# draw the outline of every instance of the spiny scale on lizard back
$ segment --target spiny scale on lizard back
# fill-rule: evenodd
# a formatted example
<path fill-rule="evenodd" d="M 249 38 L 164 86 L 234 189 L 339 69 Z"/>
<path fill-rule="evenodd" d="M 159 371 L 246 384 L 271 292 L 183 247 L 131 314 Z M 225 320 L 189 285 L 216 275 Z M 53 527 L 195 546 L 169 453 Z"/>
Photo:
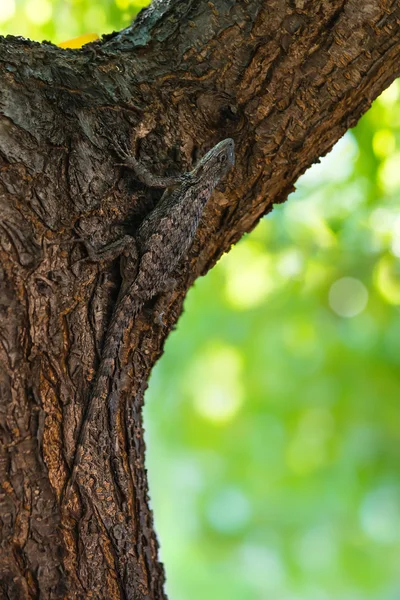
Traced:
<path fill-rule="evenodd" d="M 234 143 L 232 139 L 228 138 L 219 143 L 206 154 L 192 171 L 188 173 L 180 185 L 171 191 L 167 191 L 155 208 L 139 227 L 136 238 L 140 260 L 139 272 L 136 281 L 136 290 L 147 296 L 154 293 L 172 271 L 191 245 L 195 236 L 205 206 L 216 186 L 220 181 L 234 165 Z"/>

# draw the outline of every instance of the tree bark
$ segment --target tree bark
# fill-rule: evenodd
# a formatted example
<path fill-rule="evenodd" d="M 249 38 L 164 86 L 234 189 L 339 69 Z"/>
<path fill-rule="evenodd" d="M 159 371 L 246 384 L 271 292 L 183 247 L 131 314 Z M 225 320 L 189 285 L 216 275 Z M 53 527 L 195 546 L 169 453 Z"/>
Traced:
<path fill-rule="evenodd" d="M 389 0 L 213 0 L 155 0 L 128 28 L 78 50 L 66 50 L 13 37 L 0 38 L 0 183 L 1 221 L 0 356 L 1 412 L 0 597 L 19 600 L 36 598 L 163 599 L 164 570 L 157 560 L 157 543 L 148 502 L 141 408 L 149 374 L 182 310 L 185 293 L 197 277 L 207 272 L 222 254 L 276 204 L 285 200 L 299 175 L 322 156 L 368 108 L 375 97 L 400 73 L 400 4 Z M 106 402 L 95 411 L 87 450 L 92 460 L 68 498 L 65 490 L 90 389 L 98 367 L 104 337 L 120 283 L 118 261 L 99 265 L 86 261 L 82 237 L 98 247 L 131 232 L 159 198 L 161 192 L 147 189 L 126 169 L 117 165 L 116 143 L 127 146 L 156 174 L 178 174 L 188 170 L 205 151 L 225 137 L 235 138 L 237 166 L 211 199 L 192 250 L 176 274 L 177 288 L 163 298 L 166 306 L 162 323 L 155 318 L 156 303 L 148 302 L 125 334 L 124 352 L 119 358 L 117 435 L 120 454 L 110 464 L 112 428 Z"/>

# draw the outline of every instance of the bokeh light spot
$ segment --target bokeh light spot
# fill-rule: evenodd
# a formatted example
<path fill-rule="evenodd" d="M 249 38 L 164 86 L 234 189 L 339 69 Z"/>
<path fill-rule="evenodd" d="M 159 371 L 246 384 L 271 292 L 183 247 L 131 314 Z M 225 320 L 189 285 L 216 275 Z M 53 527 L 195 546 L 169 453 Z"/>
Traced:
<path fill-rule="evenodd" d="M 240 547 L 238 553 L 238 559 L 240 567 L 243 572 L 244 576 L 250 578 L 252 582 L 257 582 L 259 591 L 266 593 L 274 589 L 281 587 L 286 577 L 284 566 L 281 558 L 275 549 L 249 542 Z"/>
<path fill-rule="evenodd" d="M 361 313 L 366 307 L 368 300 L 368 291 L 362 282 L 357 279 L 350 277 L 344 277 L 334 282 L 331 287 L 329 293 L 329 303 L 333 311 L 337 313 L 339 316 L 348 318 L 353 317 Z"/>
<path fill-rule="evenodd" d="M 271 263 L 270 258 L 260 245 L 249 243 L 238 245 L 226 258 L 224 264 L 226 271 L 226 286 L 225 291 L 227 300 L 232 307 L 240 309 L 246 309 L 261 304 L 277 283 L 273 278 L 271 274 Z"/>
<path fill-rule="evenodd" d="M 26 15 L 29 21 L 37 25 L 42 25 L 50 21 L 52 14 L 52 7 L 51 3 L 47 0 L 31 0 L 26 4 L 25 11 Z"/>
<path fill-rule="evenodd" d="M 277 269 L 280 274 L 285 278 L 290 277 L 294 277 L 300 274 L 304 267 L 304 259 L 302 253 L 298 249 L 293 248 L 283 251 L 277 260 Z"/>
<path fill-rule="evenodd" d="M 389 194 L 394 192 L 400 188 L 400 151 L 392 154 L 383 162 L 378 171 L 378 179 L 381 186 L 384 191 Z"/>
<path fill-rule="evenodd" d="M 2 0 L 0 3 L 0 23 L 3 23 L 10 19 L 14 16 L 15 12 L 15 0 Z"/>
<path fill-rule="evenodd" d="M 375 155 L 381 158 L 384 158 L 394 152 L 396 145 L 396 141 L 393 132 L 387 129 L 382 129 L 377 131 L 374 135 L 372 144 Z"/>
<path fill-rule="evenodd" d="M 195 409 L 202 416 L 213 422 L 226 422 L 234 417 L 242 404 L 243 398 L 243 386 L 241 380 L 241 373 L 242 365 L 241 356 L 236 349 L 228 346 L 210 347 L 197 361 L 189 373 L 187 380 L 188 392 L 192 395 Z"/>
<path fill-rule="evenodd" d="M 224 533 L 235 533 L 243 528 L 247 523 L 251 515 L 251 509 L 249 501 L 247 497 L 241 490 L 234 487 L 226 487 L 215 495 L 208 504 L 206 510 L 207 519 L 212 527 L 217 531 Z"/>
<path fill-rule="evenodd" d="M 399 262 L 396 258 L 386 255 L 381 258 L 376 267 L 374 273 L 374 282 L 376 287 L 385 300 L 390 304 L 396 305 L 400 305 L 400 267 Z"/>
<path fill-rule="evenodd" d="M 362 527 L 365 532 L 369 536 L 378 542 L 387 544 L 397 542 L 400 528 L 400 497 L 399 490 L 388 486 L 379 488 L 369 493 L 365 498 L 361 506 L 360 517 Z"/>

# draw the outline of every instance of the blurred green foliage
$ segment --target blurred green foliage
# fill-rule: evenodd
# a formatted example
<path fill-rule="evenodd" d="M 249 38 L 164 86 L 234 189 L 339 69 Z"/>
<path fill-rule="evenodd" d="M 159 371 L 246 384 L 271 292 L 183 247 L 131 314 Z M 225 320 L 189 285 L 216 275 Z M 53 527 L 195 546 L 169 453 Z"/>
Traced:
<path fill-rule="evenodd" d="M 10 34 L 23 36 L 40 41 L 45 39 L 57 44 L 65 40 L 91 32 L 103 34 L 118 30 L 129 25 L 136 13 L 149 3 L 148 0 L 103 0 L 96 2 L 89 0 L 0 0 L 0 35 Z"/>
<path fill-rule="evenodd" d="M 165 355 L 154 370 L 146 398 L 145 415 L 151 495 L 171 600 L 334 600 L 398 600 L 400 596 L 400 486 L 398 473 L 400 457 L 400 259 L 400 84 L 396 81 L 373 105 L 354 130 L 346 134 L 331 153 L 299 179 L 296 191 L 284 205 L 278 206 L 204 278 L 198 281 L 189 295 L 177 330 L 167 342 Z M 25 23 L 29 1 L 17 3 L 16 22 L 7 31 L 56 40 L 95 30 L 101 33 L 126 25 L 135 5 L 108 0 L 94 5 L 85 0 L 53 3 L 51 17 L 43 28 Z M 74 8 L 69 31 L 62 14 Z"/>
<path fill-rule="evenodd" d="M 398 472 L 400 457 L 400 276 L 400 82 L 395 82 L 374 104 L 355 129 L 347 133 L 328 156 L 302 176 L 288 202 L 276 208 L 204 278 L 198 281 L 186 300 L 184 315 L 151 379 L 146 408 L 149 469 L 154 510 L 168 576 L 167 585 L 172 600 L 215 598 L 222 600 L 355 600 L 360 599 L 391 600 L 400 599 L 400 488 Z"/>

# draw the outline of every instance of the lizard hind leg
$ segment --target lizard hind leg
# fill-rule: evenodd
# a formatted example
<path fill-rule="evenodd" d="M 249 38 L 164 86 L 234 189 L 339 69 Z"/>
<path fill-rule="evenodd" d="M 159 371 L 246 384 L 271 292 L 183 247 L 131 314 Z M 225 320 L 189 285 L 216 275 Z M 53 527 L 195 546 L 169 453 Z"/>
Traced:
<path fill-rule="evenodd" d="M 131 256 L 134 261 L 137 257 L 137 253 L 135 241 L 133 237 L 129 235 L 124 235 L 124 236 L 108 244 L 97 250 L 86 240 L 82 240 L 85 246 L 90 261 L 94 262 L 107 261 L 111 261 L 124 254 Z"/>
<path fill-rule="evenodd" d="M 125 235 L 119 239 L 104 246 L 98 250 L 94 249 L 90 242 L 83 240 L 88 255 L 88 259 L 92 262 L 112 261 L 121 256 L 120 265 L 120 269 L 122 280 L 122 286 L 127 289 L 136 277 L 138 269 L 138 254 L 135 239 L 130 235 Z"/>

